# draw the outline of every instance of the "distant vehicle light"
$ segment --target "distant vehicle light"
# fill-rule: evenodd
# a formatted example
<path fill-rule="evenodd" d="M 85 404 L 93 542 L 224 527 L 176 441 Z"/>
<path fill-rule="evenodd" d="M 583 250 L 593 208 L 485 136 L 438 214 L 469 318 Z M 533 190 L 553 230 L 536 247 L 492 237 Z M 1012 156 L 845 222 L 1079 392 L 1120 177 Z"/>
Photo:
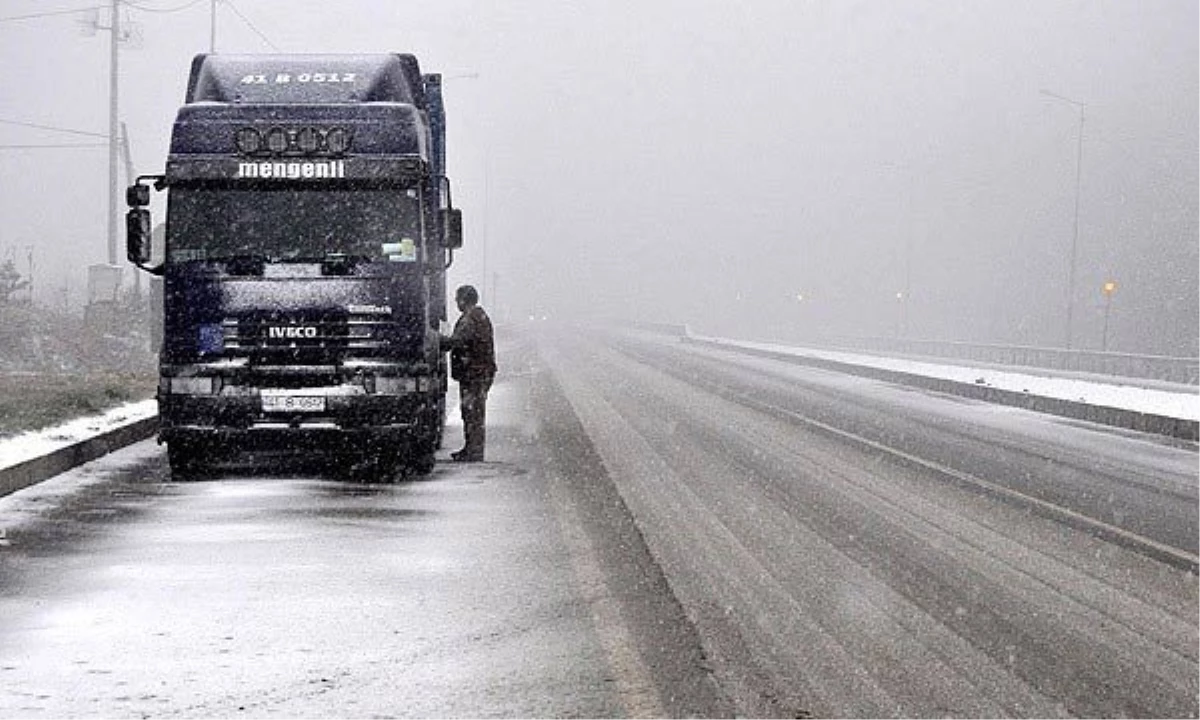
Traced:
<path fill-rule="evenodd" d="M 306 127 L 299 130 L 296 135 L 296 142 L 299 149 L 304 155 L 313 154 L 318 151 L 320 144 L 320 137 L 316 129 L 310 127 Z"/>
<path fill-rule="evenodd" d="M 267 149 L 274 154 L 282 154 L 288 149 L 288 137 L 287 133 L 283 128 L 275 127 L 267 131 L 266 138 Z"/>
<path fill-rule="evenodd" d="M 262 148 L 262 138 L 259 132 L 254 128 L 250 127 L 246 127 L 238 130 L 235 135 L 235 146 L 239 153 L 250 155 L 257 154 Z"/>
<path fill-rule="evenodd" d="M 326 147 L 331 154 L 340 154 L 344 153 L 349 149 L 350 143 L 350 132 L 344 128 L 336 127 L 329 130 L 326 136 Z"/>

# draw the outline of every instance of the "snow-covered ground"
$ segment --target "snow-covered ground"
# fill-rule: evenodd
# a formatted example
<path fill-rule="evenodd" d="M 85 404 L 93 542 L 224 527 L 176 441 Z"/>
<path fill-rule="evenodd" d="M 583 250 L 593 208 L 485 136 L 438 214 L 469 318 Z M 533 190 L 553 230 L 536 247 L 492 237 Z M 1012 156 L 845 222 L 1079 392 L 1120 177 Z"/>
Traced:
<path fill-rule="evenodd" d="M 743 348 L 818 359 L 985 386 L 1033 395 L 1195 421 L 1200 419 L 1200 389 L 1180 385 L 1177 391 L 1139 387 L 1135 379 L 1124 385 L 1119 377 L 1107 382 L 1055 376 L 1049 369 L 1044 375 L 985 367 L 934 363 L 804 348 L 693 335 L 694 339 L 735 348 Z"/>
<path fill-rule="evenodd" d="M 82 417 L 54 427 L 0 439 L 0 469 L 10 467 L 129 424 L 151 417 L 157 413 L 157 402 L 152 399 L 118 406 L 102 414 Z"/>

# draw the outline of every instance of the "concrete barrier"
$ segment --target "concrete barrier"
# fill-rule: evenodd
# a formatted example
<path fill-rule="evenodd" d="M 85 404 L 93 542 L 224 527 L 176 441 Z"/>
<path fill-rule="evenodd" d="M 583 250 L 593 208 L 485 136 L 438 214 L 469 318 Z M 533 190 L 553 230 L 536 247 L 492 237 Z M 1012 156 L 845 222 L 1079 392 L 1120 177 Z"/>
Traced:
<path fill-rule="evenodd" d="M 150 437 L 156 433 L 158 428 L 158 415 L 133 421 L 126 424 L 113 428 L 93 437 L 73 443 L 43 455 L 0 469 L 0 497 L 4 496 L 41 482 L 49 478 L 134 443 Z"/>
<path fill-rule="evenodd" d="M 1040 396 L 981 385 L 925 376 L 898 371 L 756 348 L 750 348 L 693 337 L 684 337 L 683 341 L 809 366 L 927 389 L 1079 420 L 1193 441 L 1200 439 L 1200 430 L 1196 421 Z"/>

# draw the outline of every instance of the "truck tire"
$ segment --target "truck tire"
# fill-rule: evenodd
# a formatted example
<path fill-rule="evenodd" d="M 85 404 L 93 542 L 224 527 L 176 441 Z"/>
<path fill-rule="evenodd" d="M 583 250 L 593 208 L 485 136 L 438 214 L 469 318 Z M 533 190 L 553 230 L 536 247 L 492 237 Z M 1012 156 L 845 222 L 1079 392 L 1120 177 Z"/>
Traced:
<path fill-rule="evenodd" d="M 415 449 L 409 461 L 409 466 L 415 474 L 426 475 L 432 472 L 435 468 L 436 462 L 435 450 L 428 447 L 424 447 L 425 443 L 420 443 Z"/>
<path fill-rule="evenodd" d="M 172 479 L 176 481 L 188 481 L 197 479 L 203 476 L 206 466 L 203 448 L 194 443 L 181 440 L 174 440 L 169 442 L 167 448 L 168 459 Z"/>
<path fill-rule="evenodd" d="M 436 464 L 436 451 L 442 447 L 442 433 L 445 408 L 444 401 L 439 403 L 428 419 L 429 424 L 413 438 L 408 449 L 406 460 L 408 468 L 413 472 L 420 475 L 426 475 L 433 471 Z"/>
<path fill-rule="evenodd" d="M 345 458 L 345 472 L 346 478 L 353 482 L 369 484 L 380 483 L 395 483 L 400 473 L 400 454 L 393 450 L 374 449 L 356 453 Z"/>
<path fill-rule="evenodd" d="M 434 450 L 442 449 L 444 440 L 444 431 L 446 419 L 446 403 L 445 396 L 442 394 L 437 403 L 437 414 L 435 420 L 435 436 Z"/>

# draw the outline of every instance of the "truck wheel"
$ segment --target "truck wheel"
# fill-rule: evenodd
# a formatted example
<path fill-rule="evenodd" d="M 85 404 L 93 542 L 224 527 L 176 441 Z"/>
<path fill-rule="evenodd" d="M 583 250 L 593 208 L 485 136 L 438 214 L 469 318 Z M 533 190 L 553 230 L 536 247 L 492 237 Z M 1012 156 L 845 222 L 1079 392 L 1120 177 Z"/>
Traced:
<path fill-rule="evenodd" d="M 367 483 L 391 483 L 396 481 L 400 470 L 399 455 L 395 451 L 381 450 L 359 453 L 347 458 L 346 472 L 348 479 L 354 482 Z"/>
<path fill-rule="evenodd" d="M 187 481 L 197 479 L 204 474 L 205 465 L 203 452 L 202 448 L 193 443 L 179 440 L 175 440 L 168 443 L 167 452 L 172 479 L 178 481 Z"/>
<path fill-rule="evenodd" d="M 438 401 L 437 406 L 437 415 L 435 419 L 435 437 L 434 450 L 442 449 L 444 438 L 444 431 L 446 419 L 446 402 L 443 395 Z"/>
<path fill-rule="evenodd" d="M 397 482 L 403 478 L 403 469 L 399 454 L 395 452 L 386 452 L 377 457 L 374 482 L 389 484 Z"/>
<path fill-rule="evenodd" d="M 411 469 L 416 473 L 422 475 L 426 475 L 430 473 L 434 470 L 436 463 L 435 450 L 419 447 L 414 450 L 409 462 Z"/>

